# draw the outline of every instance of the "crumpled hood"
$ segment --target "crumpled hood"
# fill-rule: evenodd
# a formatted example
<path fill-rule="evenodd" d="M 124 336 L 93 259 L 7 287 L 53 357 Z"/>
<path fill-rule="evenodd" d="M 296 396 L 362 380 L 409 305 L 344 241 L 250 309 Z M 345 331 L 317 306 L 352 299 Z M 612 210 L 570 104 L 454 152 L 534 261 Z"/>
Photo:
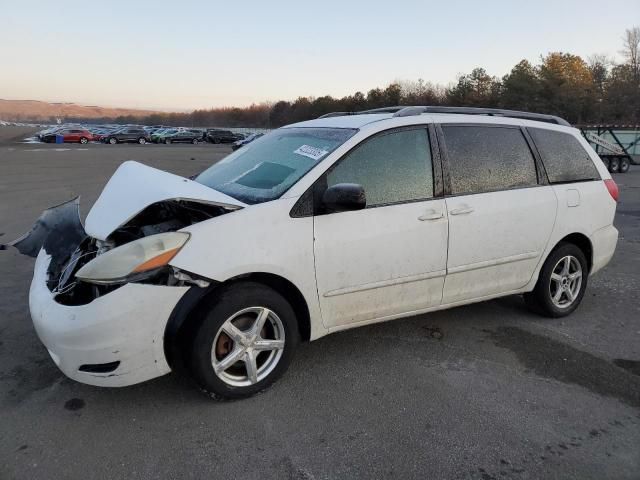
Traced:
<path fill-rule="evenodd" d="M 116 229 L 130 220 L 137 214 L 150 205 L 165 200 L 188 200 L 217 205 L 231 209 L 238 209 L 247 205 L 229 196 L 186 178 L 144 165 L 134 161 L 125 161 L 116 171 L 108 182 L 87 216 L 85 224 L 85 230 L 88 235 L 97 239 L 104 240 Z"/>

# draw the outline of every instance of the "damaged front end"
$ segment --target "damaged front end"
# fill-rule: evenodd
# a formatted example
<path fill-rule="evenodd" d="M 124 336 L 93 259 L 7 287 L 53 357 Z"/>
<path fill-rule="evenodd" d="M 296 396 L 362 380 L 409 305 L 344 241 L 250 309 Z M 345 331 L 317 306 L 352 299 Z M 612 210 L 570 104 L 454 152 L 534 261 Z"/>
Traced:
<path fill-rule="evenodd" d="M 37 220 L 30 231 L 7 245 L 15 247 L 21 254 L 36 258 L 42 249 L 51 258 L 47 273 L 47 285 L 55 296 L 69 290 L 75 283 L 70 281 L 74 268 L 82 258 L 87 256 L 89 241 L 80 219 L 79 204 L 79 196 L 68 201 L 45 210 Z"/>
<path fill-rule="evenodd" d="M 188 240 L 189 234 L 178 232 L 184 228 L 244 208 L 244 203 L 197 182 L 132 161 L 126 161 L 118 167 L 89 212 L 84 227 L 80 219 L 79 197 L 45 210 L 29 232 L 10 244 L 26 255 L 35 257 L 43 250 L 50 258 L 47 270 L 46 283 L 56 302 L 65 305 L 84 305 L 130 282 L 169 286 L 196 285 L 202 287 L 208 285 L 209 280 L 188 272 L 180 271 L 169 265 L 169 261 Z"/>
<path fill-rule="evenodd" d="M 111 258 L 118 247 L 129 246 L 134 250 L 140 250 L 139 241 L 152 236 L 154 246 L 170 232 L 176 232 L 185 227 L 228 213 L 233 210 L 219 205 L 192 200 L 172 199 L 160 201 L 148 206 L 114 231 L 104 240 L 90 237 L 85 231 L 80 218 L 78 197 L 67 202 L 45 210 L 29 232 L 10 244 L 26 255 L 36 257 L 42 248 L 51 258 L 47 273 L 47 285 L 57 303 L 65 305 L 84 305 L 130 282 L 169 286 L 195 285 L 201 287 L 209 286 L 210 281 L 188 272 L 181 271 L 165 263 L 152 263 L 143 268 L 138 265 L 120 276 L 111 275 L 106 278 L 83 276 L 82 272 L 89 271 L 88 264 L 111 251 Z M 129 261 L 132 254 L 123 253 Z M 108 254 L 102 263 L 108 263 Z"/>

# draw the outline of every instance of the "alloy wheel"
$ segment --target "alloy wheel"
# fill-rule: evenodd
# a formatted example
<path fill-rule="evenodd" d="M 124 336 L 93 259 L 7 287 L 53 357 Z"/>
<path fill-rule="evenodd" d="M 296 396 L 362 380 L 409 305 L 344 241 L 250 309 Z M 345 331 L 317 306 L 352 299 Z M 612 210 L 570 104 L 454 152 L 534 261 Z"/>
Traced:
<path fill-rule="evenodd" d="M 217 333 L 212 345 L 211 358 L 213 369 L 218 378 L 227 384 L 236 387 L 253 385 L 265 379 L 276 367 L 282 356 L 285 343 L 285 331 L 282 321 L 275 312 L 265 307 L 250 307 L 235 313 L 224 322 Z"/>
<path fill-rule="evenodd" d="M 579 295 L 582 284 L 583 274 L 581 265 L 578 259 L 571 255 L 567 255 L 558 261 L 552 271 L 549 287 L 549 292 L 553 304 L 557 307 L 562 309 L 570 307 Z"/>

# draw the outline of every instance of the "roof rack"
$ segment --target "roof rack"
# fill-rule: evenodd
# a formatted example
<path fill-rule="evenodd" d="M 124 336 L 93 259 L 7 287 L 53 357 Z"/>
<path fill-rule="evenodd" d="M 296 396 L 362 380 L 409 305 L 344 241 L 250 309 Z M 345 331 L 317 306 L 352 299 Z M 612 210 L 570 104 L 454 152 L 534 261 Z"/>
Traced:
<path fill-rule="evenodd" d="M 420 115 L 426 113 L 460 114 L 473 115 L 499 116 L 509 118 L 514 118 L 537 121 L 566 126 L 571 126 L 567 121 L 557 116 L 544 114 L 501 109 L 489 108 L 461 107 L 435 106 L 396 106 L 353 112 L 333 112 L 324 115 L 318 118 L 326 118 L 339 116 L 365 114 L 392 113 L 394 117 L 400 117 Z"/>
<path fill-rule="evenodd" d="M 415 108 L 413 107 L 407 107 L 398 106 L 394 107 L 385 107 L 373 109 L 358 111 L 343 111 L 331 112 L 323 115 L 317 118 L 328 118 L 333 117 L 354 115 L 369 114 L 395 113 L 402 109 L 409 108 Z M 417 107 L 420 108 L 425 108 L 423 107 Z"/>

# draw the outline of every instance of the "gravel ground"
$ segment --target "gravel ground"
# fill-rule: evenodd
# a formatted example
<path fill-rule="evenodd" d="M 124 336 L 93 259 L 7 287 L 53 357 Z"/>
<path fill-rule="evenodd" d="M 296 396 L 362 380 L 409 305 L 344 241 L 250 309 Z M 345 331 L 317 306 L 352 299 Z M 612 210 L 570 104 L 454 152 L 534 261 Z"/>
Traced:
<path fill-rule="evenodd" d="M 11 249 L 0 252 L 0 478 L 38 479 L 65 478 L 314 478 L 579 479 L 640 479 L 640 277 L 640 167 L 633 167 L 628 174 L 615 177 L 622 191 L 616 223 L 622 234 L 615 257 L 607 268 L 591 279 L 583 304 L 572 316 L 559 320 L 542 319 L 525 310 L 521 297 L 512 297 L 334 334 L 301 347 L 288 373 L 273 388 L 251 399 L 217 404 L 202 395 L 189 381 L 173 374 L 129 388 L 105 389 L 79 384 L 65 378 L 56 368 L 36 336 L 29 318 L 27 294 L 34 262 Z M 130 158 L 183 175 L 196 173 L 231 151 L 227 146 L 19 145 L 11 143 L 0 146 L 0 242 L 8 241 L 27 229 L 43 209 L 81 193 L 84 214 L 108 178 L 121 162 Z"/>

